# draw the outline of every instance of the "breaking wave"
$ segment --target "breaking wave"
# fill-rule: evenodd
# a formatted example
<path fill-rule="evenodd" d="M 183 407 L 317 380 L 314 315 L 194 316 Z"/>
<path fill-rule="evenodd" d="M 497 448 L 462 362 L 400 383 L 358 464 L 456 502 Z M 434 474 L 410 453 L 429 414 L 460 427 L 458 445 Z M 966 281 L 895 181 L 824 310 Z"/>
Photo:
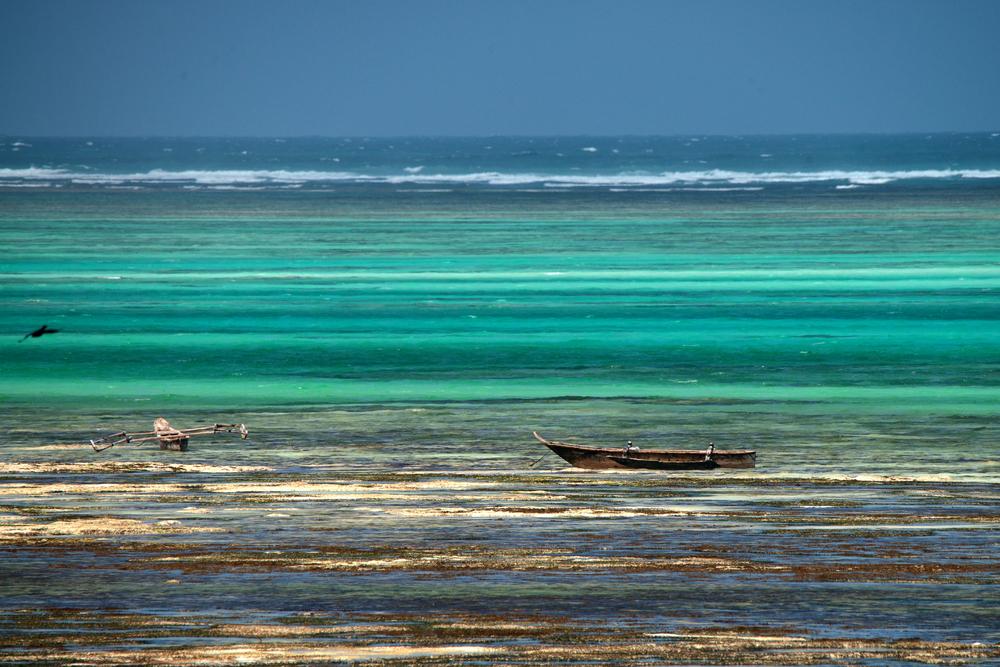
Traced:
<path fill-rule="evenodd" d="M 423 173 L 422 168 L 408 168 L 397 174 L 372 174 L 338 171 L 248 170 L 187 170 L 173 171 L 156 169 L 143 173 L 119 174 L 32 167 L 22 169 L 0 168 L 0 187 L 37 187 L 70 185 L 99 187 L 130 186 L 196 186 L 218 188 L 281 187 L 346 183 L 427 186 L 475 186 L 498 187 L 521 186 L 604 188 L 620 189 L 662 187 L 706 188 L 760 186 L 786 184 L 830 183 L 838 188 L 885 184 L 906 181 L 934 181 L 972 179 L 1000 179 L 1000 170 L 966 169 L 891 171 L 851 171 L 847 170 L 754 172 L 717 170 L 664 172 L 660 173 L 578 174 L 510 173 L 494 171 L 450 174 L 442 173 Z"/>

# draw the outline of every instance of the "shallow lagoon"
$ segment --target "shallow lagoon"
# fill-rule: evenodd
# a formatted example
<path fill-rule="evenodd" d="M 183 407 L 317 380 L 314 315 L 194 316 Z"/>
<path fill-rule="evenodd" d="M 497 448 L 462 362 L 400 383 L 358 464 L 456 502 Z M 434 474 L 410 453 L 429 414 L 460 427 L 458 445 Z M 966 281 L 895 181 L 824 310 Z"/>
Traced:
<path fill-rule="evenodd" d="M 3 329 L 0 490 L 1 659 L 19 664 L 396 661 L 666 664 L 904 664 L 997 661 L 998 521 L 997 379 L 998 209 L 993 193 L 748 197 L 721 195 L 707 204 L 683 194 L 563 195 L 472 193 L 460 201 L 385 189 L 350 195 L 77 191 L 43 196 L 4 193 Z M 531 430 L 559 440 L 680 447 L 746 447 L 758 450 L 757 469 L 693 474 L 591 473 L 569 469 L 532 439 Z M 147 431 L 159 415 L 180 426 L 243 421 L 252 435 L 195 439 L 185 454 L 134 444 L 96 454 L 87 441 L 116 431 Z M 43 321 L 61 332 L 17 344 L 16 340 Z"/>

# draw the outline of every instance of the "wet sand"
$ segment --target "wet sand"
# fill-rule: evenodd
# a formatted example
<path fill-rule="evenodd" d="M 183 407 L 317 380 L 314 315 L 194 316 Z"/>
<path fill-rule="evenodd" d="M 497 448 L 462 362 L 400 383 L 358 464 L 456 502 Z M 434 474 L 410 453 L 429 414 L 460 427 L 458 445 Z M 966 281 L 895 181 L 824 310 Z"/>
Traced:
<path fill-rule="evenodd" d="M 801 665 L 996 664 L 1000 659 L 1000 488 L 994 483 L 865 475 L 801 478 L 722 473 L 584 472 L 554 464 L 542 471 L 407 470 L 401 473 L 351 470 L 316 465 L 290 469 L 193 463 L 165 454 L 159 459 L 0 463 L 0 665 L 83 665 L 323 664 L 362 661 L 398 664 L 698 664 Z"/>

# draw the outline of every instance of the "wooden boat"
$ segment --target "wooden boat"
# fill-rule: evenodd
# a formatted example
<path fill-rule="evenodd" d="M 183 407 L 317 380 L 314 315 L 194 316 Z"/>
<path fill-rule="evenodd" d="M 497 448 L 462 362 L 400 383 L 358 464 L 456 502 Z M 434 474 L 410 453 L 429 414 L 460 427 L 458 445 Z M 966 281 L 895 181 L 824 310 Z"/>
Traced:
<path fill-rule="evenodd" d="M 616 469 L 689 470 L 710 470 L 718 468 L 754 468 L 756 451 L 747 450 L 716 450 L 712 444 L 705 450 L 683 450 L 641 449 L 632 446 L 631 441 L 623 447 L 595 447 L 569 443 L 549 441 L 534 432 L 535 437 L 543 444 L 572 465 L 580 468 L 601 470 Z"/>
<path fill-rule="evenodd" d="M 166 419 L 158 418 L 154 423 L 154 431 L 130 434 L 123 431 L 90 441 L 95 451 L 101 451 L 119 444 L 157 440 L 161 450 L 186 451 L 191 436 L 219 433 L 240 433 L 242 439 L 247 439 L 248 431 L 244 424 L 223 424 L 217 423 L 211 426 L 182 429 L 173 428 Z"/>

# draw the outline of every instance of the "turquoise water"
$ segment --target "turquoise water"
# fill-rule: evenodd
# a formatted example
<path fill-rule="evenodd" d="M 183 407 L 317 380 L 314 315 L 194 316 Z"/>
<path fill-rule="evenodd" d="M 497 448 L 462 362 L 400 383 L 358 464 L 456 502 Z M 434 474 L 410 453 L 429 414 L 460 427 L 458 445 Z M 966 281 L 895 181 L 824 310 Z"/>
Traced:
<path fill-rule="evenodd" d="M 751 446 L 761 452 L 759 474 L 936 474 L 996 478 L 1000 382 L 1000 142 L 992 135 L 920 137 L 869 137 L 536 140 L 521 139 L 435 140 L 377 140 L 363 156 L 362 141 L 156 141 L 5 140 L 0 153 L 0 337 L 0 400 L 9 457 L 47 443 L 82 442 L 111 430 L 146 430 L 157 415 L 175 422 L 245 421 L 263 452 L 297 446 L 301 460 L 332 460 L 355 447 L 372 466 L 411 465 L 522 467 L 538 450 L 530 431 L 597 444 L 631 439 L 648 446 Z M 17 342 L 43 323 L 60 333 Z"/>

